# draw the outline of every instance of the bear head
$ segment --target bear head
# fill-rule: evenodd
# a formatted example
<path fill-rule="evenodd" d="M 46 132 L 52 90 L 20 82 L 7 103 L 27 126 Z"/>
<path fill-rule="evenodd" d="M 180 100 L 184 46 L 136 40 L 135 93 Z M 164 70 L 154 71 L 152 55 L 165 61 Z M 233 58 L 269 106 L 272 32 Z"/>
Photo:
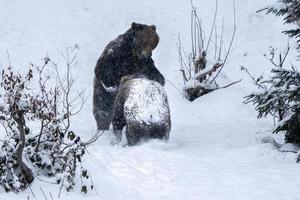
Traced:
<path fill-rule="evenodd" d="M 156 47 L 159 41 L 159 37 L 157 33 L 156 32 L 156 26 L 154 25 L 150 25 L 140 24 L 133 22 L 131 26 L 131 30 L 132 29 L 134 34 L 133 41 L 133 52 L 139 59 L 151 57 L 152 53 L 152 52 Z"/>

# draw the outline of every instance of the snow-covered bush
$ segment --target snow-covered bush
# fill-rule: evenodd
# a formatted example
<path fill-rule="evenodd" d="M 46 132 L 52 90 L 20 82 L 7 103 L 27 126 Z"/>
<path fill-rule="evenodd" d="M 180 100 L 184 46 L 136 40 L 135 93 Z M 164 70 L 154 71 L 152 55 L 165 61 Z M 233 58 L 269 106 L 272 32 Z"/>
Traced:
<path fill-rule="evenodd" d="M 31 65 L 27 73 L 24 74 L 15 72 L 11 66 L 1 71 L 0 92 L 0 121 L 4 131 L 5 136 L 0 142 L 0 186 L 4 187 L 6 191 L 12 191 L 17 192 L 26 189 L 36 176 L 41 176 L 56 177 L 56 183 L 59 184 L 68 191 L 72 189 L 75 183 L 74 181 L 76 169 L 81 170 L 81 178 L 88 178 L 88 174 L 86 170 L 79 165 L 86 151 L 86 147 L 88 143 L 84 143 L 76 133 L 71 130 L 72 117 L 79 113 L 85 100 L 83 91 L 74 95 L 73 87 L 74 81 L 72 77 L 71 70 L 76 63 L 76 59 L 77 53 L 72 49 L 68 49 L 63 56 L 64 64 L 60 65 L 53 63 L 48 56 L 44 60 L 42 66 L 37 66 Z M 82 185 L 82 193 L 87 191 L 86 185 Z M 62 74 L 63 69 L 66 69 L 66 73 Z M 52 88 L 53 82 L 58 82 Z M 49 76 L 52 71 L 53 77 Z"/>
<path fill-rule="evenodd" d="M 184 95 L 188 100 L 192 101 L 201 96 L 220 88 L 216 81 L 216 79 L 220 72 L 226 64 L 229 54 L 230 54 L 236 31 L 236 27 L 235 4 L 234 5 L 234 17 L 233 21 L 234 25 L 231 39 L 228 44 L 228 48 L 226 51 L 224 44 L 225 44 L 223 36 L 224 30 L 224 20 L 223 20 L 221 28 L 217 28 L 216 19 L 217 21 L 217 15 L 218 1 L 216 0 L 216 4 L 213 22 L 210 30 L 207 39 L 204 38 L 206 33 L 202 26 L 202 19 L 199 18 L 195 7 L 192 3 L 191 20 L 191 50 L 187 55 L 183 47 L 179 36 L 179 54 L 180 70 L 182 74 L 183 80 L 183 91 Z M 213 76 L 214 72 L 217 75 Z"/>

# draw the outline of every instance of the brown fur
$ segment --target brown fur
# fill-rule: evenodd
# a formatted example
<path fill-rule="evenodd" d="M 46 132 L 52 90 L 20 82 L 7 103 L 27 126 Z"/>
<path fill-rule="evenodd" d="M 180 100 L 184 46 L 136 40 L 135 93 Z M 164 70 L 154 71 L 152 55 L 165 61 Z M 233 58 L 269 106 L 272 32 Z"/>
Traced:
<path fill-rule="evenodd" d="M 129 120 L 126 116 L 124 109 L 124 105 L 130 93 L 134 79 L 147 79 L 147 77 L 143 75 L 133 75 L 131 76 L 127 76 L 122 78 L 114 104 L 113 114 L 112 121 L 114 132 L 117 138 L 121 139 L 121 132 L 124 127 L 126 127 L 126 134 L 128 145 L 134 145 L 138 143 L 143 140 L 147 140 L 153 138 L 168 140 L 171 127 L 171 123 L 170 114 L 169 108 L 168 107 L 168 112 L 164 113 L 164 118 L 161 122 L 157 123 L 146 123 L 140 120 Z M 167 99 L 166 97 L 164 104 L 165 106 L 169 107 Z M 135 111 L 133 109 L 131 114 L 135 115 Z M 148 79 L 150 82 L 152 81 Z M 152 95 L 152 93 L 148 95 Z M 135 100 L 138 101 L 138 99 Z"/>
<path fill-rule="evenodd" d="M 113 88 L 117 89 L 119 86 L 121 78 L 128 75 L 137 74 L 145 74 L 150 80 L 154 80 L 164 85 L 165 81 L 163 76 L 155 66 L 154 62 L 151 57 L 152 52 L 159 42 L 159 37 L 156 31 L 156 27 L 153 25 L 138 24 L 133 22 L 130 29 L 123 34 L 118 36 L 115 40 L 111 41 L 106 47 L 97 62 L 95 69 L 93 104 L 93 111 L 97 124 L 98 130 L 108 130 L 110 125 L 114 99 L 116 96 L 116 92 L 108 91 L 107 88 Z"/>
<path fill-rule="evenodd" d="M 139 58 L 143 58 L 151 56 L 152 51 L 155 49 L 159 41 L 159 37 L 157 33 L 156 34 L 156 29 L 155 25 L 153 25 L 149 26 L 140 24 L 132 23 L 131 29 L 132 28 L 135 32 L 135 37 L 133 41 L 133 44 L 135 48 L 133 48 L 134 52 L 133 53 Z"/>

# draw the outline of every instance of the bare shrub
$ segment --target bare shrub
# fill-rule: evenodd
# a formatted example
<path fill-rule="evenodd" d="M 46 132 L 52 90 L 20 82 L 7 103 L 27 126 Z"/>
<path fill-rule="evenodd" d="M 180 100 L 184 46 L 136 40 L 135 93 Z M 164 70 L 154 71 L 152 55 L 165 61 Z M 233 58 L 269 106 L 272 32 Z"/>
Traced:
<path fill-rule="evenodd" d="M 74 186 L 74 180 L 77 169 L 80 170 L 81 178 L 85 179 L 89 178 L 88 171 L 81 166 L 82 157 L 85 155 L 87 145 L 96 140 L 99 136 L 96 136 L 87 142 L 82 141 L 78 134 L 71 130 L 72 118 L 80 112 L 86 99 L 84 94 L 84 90 L 78 92 L 74 91 L 74 80 L 72 76 L 72 68 L 76 66 L 77 52 L 77 48 L 69 48 L 62 54 L 63 62 L 59 64 L 52 61 L 49 57 L 44 57 L 42 65 L 38 66 L 31 64 L 27 73 L 24 74 L 15 72 L 11 66 L 1 71 L 0 92 L 0 121 L 5 131 L 6 137 L 0 141 L 1 150 L 0 155 L 0 185 L 4 187 L 6 191 L 12 191 L 17 192 L 26 189 L 35 177 L 45 176 L 52 177 L 56 177 L 56 184 L 61 184 L 61 188 L 65 188 L 69 192 Z M 87 187 L 84 183 L 81 188 L 82 192 L 87 192 Z"/>
<path fill-rule="evenodd" d="M 219 86 L 216 81 L 216 79 L 226 63 L 231 52 L 236 32 L 236 20 L 235 1 L 234 4 L 234 13 L 233 20 L 234 24 L 231 39 L 229 43 L 228 49 L 225 48 L 224 43 L 224 20 L 223 18 L 221 28 L 218 28 L 217 23 L 218 1 L 216 0 L 213 22 L 207 40 L 205 37 L 205 31 L 202 26 L 202 19 L 198 16 L 196 8 L 191 1 L 192 8 L 191 15 L 191 50 L 188 54 L 184 50 L 180 37 L 179 38 L 179 54 L 180 70 L 182 74 L 184 86 L 183 89 L 184 95 L 188 100 L 192 101 L 201 96 L 217 89 L 224 88 Z M 215 76 L 212 75 L 216 72 Z"/>

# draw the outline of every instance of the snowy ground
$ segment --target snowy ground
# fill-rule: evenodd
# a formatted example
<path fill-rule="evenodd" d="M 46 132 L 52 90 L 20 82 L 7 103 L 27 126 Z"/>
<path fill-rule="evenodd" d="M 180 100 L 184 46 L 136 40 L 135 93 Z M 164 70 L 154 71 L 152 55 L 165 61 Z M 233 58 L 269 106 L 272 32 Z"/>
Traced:
<path fill-rule="evenodd" d="M 272 2 L 272 0 L 237 0 L 237 20 L 238 29 L 233 53 L 221 80 L 222 84 L 244 78 L 241 84 L 209 94 L 191 103 L 187 102 L 171 84 L 167 83 L 166 87 L 171 108 L 172 120 L 172 129 L 169 143 L 154 141 L 138 146 L 126 148 L 110 145 L 109 135 L 105 135 L 91 147 L 84 163 L 91 173 L 96 190 L 85 195 L 80 194 L 78 189 L 70 193 L 63 192 L 61 199 L 145 199 L 198 199 L 221 200 L 261 199 L 280 200 L 284 199 L 293 200 L 299 199 L 300 167 L 295 162 L 296 154 L 279 152 L 273 145 L 260 142 L 261 138 L 269 134 L 272 127 L 272 119 L 257 120 L 252 106 L 242 104 L 242 97 L 248 94 L 253 89 L 244 73 L 240 71 L 240 64 L 246 66 L 253 74 L 259 74 L 268 69 L 267 63 L 259 51 L 267 51 L 270 43 L 279 48 L 285 48 L 287 39 L 280 34 L 282 28 L 280 19 L 254 12 Z M 177 86 L 181 77 L 178 71 L 177 37 L 179 32 L 184 43 L 188 46 L 190 8 L 189 1 L 175 0 L 164 1 L 156 0 L 108 0 L 97 1 L 93 0 L 2 0 L 0 4 L 0 20 L 1 24 L 0 35 L 0 63 L 6 67 L 8 51 L 12 65 L 21 70 L 26 68 L 30 62 L 37 63 L 47 54 L 54 59 L 59 59 L 60 53 L 68 46 L 78 45 L 80 50 L 78 67 L 75 71 L 77 79 L 78 87 L 85 87 L 90 95 L 82 113 L 76 120 L 74 128 L 86 137 L 91 136 L 96 127 L 92 114 L 92 86 L 94 65 L 105 45 L 119 34 L 127 30 L 132 21 L 150 24 L 156 24 L 161 40 L 153 56 L 156 64 L 168 80 Z M 37 199 L 45 199 L 41 191 L 40 186 L 48 198 L 57 199 L 59 187 L 36 180 L 32 186 Z M 204 26 L 209 27 L 214 10 L 214 1 L 194 0 L 204 21 Z M 232 10 L 232 2 L 228 0 L 219 0 L 219 17 L 225 16 L 226 22 L 225 36 L 230 37 Z M 4 199 L 15 200 L 34 199 L 29 189 L 21 194 L 4 193 L 0 188 L 0 200 Z"/>

